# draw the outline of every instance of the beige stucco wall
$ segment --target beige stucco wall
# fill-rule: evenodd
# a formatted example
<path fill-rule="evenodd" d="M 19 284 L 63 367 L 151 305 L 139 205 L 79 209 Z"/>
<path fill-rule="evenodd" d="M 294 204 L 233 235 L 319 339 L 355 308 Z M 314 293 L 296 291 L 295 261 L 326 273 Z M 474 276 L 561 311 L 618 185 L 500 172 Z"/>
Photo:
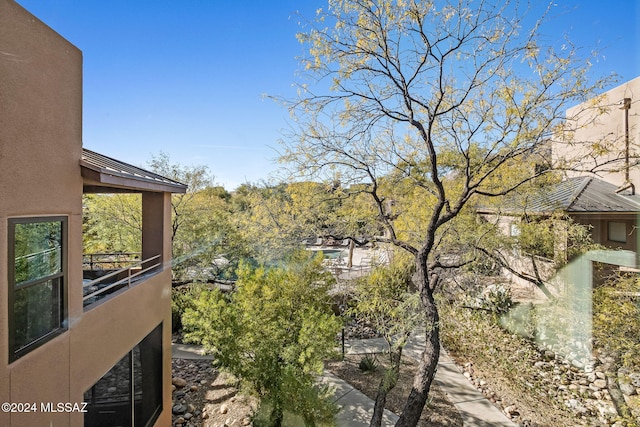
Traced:
<path fill-rule="evenodd" d="M 81 234 L 81 202 L 82 184 L 78 163 L 81 155 L 82 81 L 82 56 L 80 51 L 11 0 L 0 0 L 0 263 L 0 370 L 0 377 L 9 380 L 0 382 L 0 402 L 45 402 L 69 399 L 69 334 L 63 334 L 17 362 L 8 365 L 7 294 L 7 217 L 64 215 L 69 217 L 69 236 Z M 0 425 L 24 426 L 45 425 L 41 414 L 24 415 L 0 413 Z M 81 264 L 69 265 L 68 277 L 69 283 L 81 283 Z M 81 242 L 69 239 L 69 259 L 81 258 Z M 48 414 L 46 419 L 57 425 L 65 425 L 70 417 L 66 414 Z M 77 306 L 68 308 L 77 314 Z"/>
<path fill-rule="evenodd" d="M 572 218 L 578 223 L 588 225 L 591 227 L 590 231 L 595 243 L 599 243 L 609 249 L 619 249 L 637 252 L 639 236 L 639 231 L 636 227 L 638 220 L 638 215 L 630 214 L 624 214 L 608 213 L 606 214 L 590 214 L 572 215 Z M 609 240 L 608 222 L 617 222 L 625 224 L 627 239 L 626 243 Z"/>
<path fill-rule="evenodd" d="M 631 106 L 628 112 L 630 150 L 631 156 L 635 156 L 635 166 L 630 169 L 630 178 L 636 189 L 636 195 L 640 188 L 640 168 L 638 164 L 640 153 L 640 101 L 640 76 L 586 102 L 569 109 L 566 114 L 566 132 L 558 135 L 552 146 L 554 164 L 559 164 L 562 159 L 566 160 L 564 166 L 577 170 L 568 172 L 568 176 L 577 176 L 593 170 L 597 171 L 597 175 L 618 186 L 624 183 L 625 132 L 625 111 L 621 109 L 623 98 L 631 98 Z"/>
<path fill-rule="evenodd" d="M 82 54 L 78 49 L 11 0 L 0 0 L 0 402 L 83 402 L 83 393 L 160 323 L 164 324 L 163 344 L 164 354 L 164 410 L 156 425 L 171 425 L 170 361 L 171 355 L 170 273 L 168 269 L 84 312 L 82 302 L 82 180 L 79 164 L 82 152 Z M 8 344 L 7 265 L 7 222 L 10 217 L 43 216 L 63 215 L 68 217 L 68 330 L 47 343 L 9 364 Z M 83 414 L 11 414 L 0 412 L 0 426 L 83 425 Z M 167 205 L 158 208 L 170 195 L 155 196 L 156 208 L 150 225 L 166 232 L 159 245 L 165 262 L 170 262 L 170 236 L 167 244 L 171 208 Z"/>

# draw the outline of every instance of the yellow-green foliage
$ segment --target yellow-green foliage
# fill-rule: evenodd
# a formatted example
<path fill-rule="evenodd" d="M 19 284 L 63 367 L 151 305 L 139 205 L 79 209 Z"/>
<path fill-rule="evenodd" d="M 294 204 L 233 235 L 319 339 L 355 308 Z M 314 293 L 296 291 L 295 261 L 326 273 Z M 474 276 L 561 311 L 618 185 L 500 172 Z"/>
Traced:
<path fill-rule="evenodd" d="M 283 267 L 254 269 L 242 264 L 238 272 L 237 290 L 229 296 L 217 291 L 203 291 L 194 302 L 194 307 L 187 309 L 183 317 L 186 338 L 200 342 L 215 355 L 216 362 L 240 379 L 245 387 L 261 398 L 272 409 L 271 419 L 278 419 L 285 410 L 299 414 L 307 420 L 320 420 L 333 417 L 333 406 L 325 399 L 327 391 L 314 385 L 314 376 L 322 371 L 322 361 L 332 353 L 340 322 L 331 309 L 327 291 L 333 278 L 321 269 L 321 258 L 310 259 L 308 254 L 303 251 L 292 255 Z"/>
<path fill-rule="evenodd" d="M 636 276 L 618 278 L 595 290 L 593 298 L 593 330 L 596 346 L 603 348 L 616 357 L 617 362 L 623 366 L 632 367 L 640 367 L 640 279 Z"/>
<path fill-rule="evenodd" d="M 410 332 L 424 320 L 420 310 L 420 302 L 416 293 L 411 291 L 411 277 L 413 272 L 412 265 L 407 257 L 403 260 L 396 260 L 393 264 L 375 269 L 368 275 L 359 280 L 356 289 L 356 304 L 348 311 L 357 317 L 370 323 L 391 343 L 394 335 L 403 336 L 406 332 Z"/>
<path fill-rule="evenodd" d="M 187 309 L 188 308 L 194 308 L 194 302 L 203 291 L 207 291 L 203 284 L 192 283 L 190 284 L 172 288 L 171 293 L 172 325 L 172 331 L 176 332 L 182 329 L 182 316 Z"/>

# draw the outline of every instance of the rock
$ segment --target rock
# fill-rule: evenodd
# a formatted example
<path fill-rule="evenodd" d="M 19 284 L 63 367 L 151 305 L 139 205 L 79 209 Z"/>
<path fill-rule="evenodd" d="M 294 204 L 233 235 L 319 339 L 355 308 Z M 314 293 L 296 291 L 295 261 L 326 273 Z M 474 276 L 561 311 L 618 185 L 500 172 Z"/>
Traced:
<path fill-rule="evenodd" d="M 622 393 L 627 396 L 631 396 L 635 394 L 636 394 L 636 389 L 632 384 L 626 383 L 621 383 L 620 382 L 619 387 Z"/>
<path fill-rule="evenodd" d="M 190 412 L 186 412 L 183 417 L 186 420 L 190 420 L 193 416 Z"/>
<path fill-rule="evenodd" d="M 187 381 L 181 378 L 177 377 L 176 377 L 172 379 L 172 384 L 179 388 L 182 388 L 186 386 L 187 385 Z"/>
<path fill-rule="evenodd" d="M 172 407 L 172 413 L 178 415 L 184 414 L 186 411 L 186 406 L 181 404 L 177 404 Z"/>
<path fill-rule="evenodd" d="M 602 379 L 598 379 L 593 382 L 593 385 L 599 389 L 603 389 L 607 387 L 607 383 L 606 380 Z"/>
<path fill-rule="evenodd" d="M 219 409 L 219 413 L 222 414 L 226 414 L 228 411 L 228 406 L 226 404 L 222 404 Z"/>
<path fill-rule="evenodd" d="M 175 422 L 175 424 L 179 424 L 181 425 L 185 423 L 185 419 L 182 417 L 178 417 Z"/>
<path fill-rule="evenodd" d="M 190 388 L 190 391 L 196 391 L 198 390 L 198 386 L 194 385 L 193 384 Z"/>
<path fill-rule="evenodd" d="M 632 385 L 637 388 L 640 388 L 640 373 L 632 373 L 628 375 Z"/>
<path fill-rule="evenodd" d="M 504 412 L 507 416 L 511 417 L 515 417 L 519 416 L 519 413 L 516 406 L 514 405 L 510 405 L 504 408 Z"/>
<path fill-rule="evenodd" d="M 246 417 L 244 418 L 243 418 L 241 422 L 242 424 L 242 426 L 249 426 L 251 423 L 251 419 L 247 417 Z"/>

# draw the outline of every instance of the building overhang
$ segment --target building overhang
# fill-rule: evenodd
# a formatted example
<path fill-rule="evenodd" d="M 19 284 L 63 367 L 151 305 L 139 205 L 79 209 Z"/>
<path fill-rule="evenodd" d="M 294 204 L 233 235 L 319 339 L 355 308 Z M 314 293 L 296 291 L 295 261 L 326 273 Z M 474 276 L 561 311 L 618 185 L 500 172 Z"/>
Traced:
<path fill-rule="evenodd" d="M 82 158 L 80 162 L 84 193 L 128 193 L 151 192 L 186 193 L 187 185 L 181 183 L 143 169 L 83 148 Z"/>

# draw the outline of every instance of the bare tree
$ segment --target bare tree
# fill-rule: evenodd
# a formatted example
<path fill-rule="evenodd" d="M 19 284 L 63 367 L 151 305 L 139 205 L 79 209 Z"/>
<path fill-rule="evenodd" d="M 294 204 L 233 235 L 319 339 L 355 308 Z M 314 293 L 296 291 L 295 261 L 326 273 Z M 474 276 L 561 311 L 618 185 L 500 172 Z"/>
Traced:
<path fill-rule="evenodd" d="M 544 141 L 550 138 L 568 106 L 583 101 L 603 85 L 603 81 L 591 82 L 587 75 L 588 61 L 581 61 L 578 49 L 565 39 L 555 45 L 541 35 L 548 9 L 531 18 L 532 11 L 518 2 L 386 0 L 330 0 L 327 10 L 320 10 L 314 22 L 307 22 L 298 39 L 308 47 L 308 55 L 301 58 L 307 80 L 300 86 L 298 98 L 287 103 L 296 121 L 295 133 L 285 144 L 284 159 L 306 178 L 334 179 L 338 170 L 344 182 L 366 183 L 363 189 L 377 208 L 377 219 L 386 232 L 376 240 L 402 247 L 414 257 L 416 270 L 414 281 L 426 317 L 426 341 L 411 392 L 396 426 L 415 426 L 426 402 L 437 365 L 440 349 L 438 312 L 433 297 L 444 270 L 459 266 L 461 259 L 443 256 L 442 245 L 456 220 L 474 200 L 501 197 L 526 186 L 549 171 L 549 167 L 522 167 L 524 163 L 531 165 Z M 423 221 L 416 230 L 401 228 L 398 214 L 390 209 L 388 187 L 410 184 L 415 197 L 423 198 Z"/>

